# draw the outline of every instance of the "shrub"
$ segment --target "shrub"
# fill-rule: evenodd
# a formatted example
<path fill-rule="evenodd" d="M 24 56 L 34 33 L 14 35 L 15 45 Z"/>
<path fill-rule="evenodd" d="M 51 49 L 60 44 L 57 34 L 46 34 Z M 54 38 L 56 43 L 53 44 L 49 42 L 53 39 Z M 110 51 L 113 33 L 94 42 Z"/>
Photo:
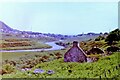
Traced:
<path fill-rule="evenodd" d="M 3 70 L 8 74 L 15 71 L 15 69 L 12 65 L 8 64 L 4 65 L 3 66 Z"/>
<path fill-rule="evenodd" d="M 6 74 L 6 71 L 2 69 L 0 69 L 0 75 Z"/>
<path fill-rule="evenodd" d="M 80 46 L 84 51 L 88 51 L 90 49 L 94 47 L 98 47 L 101 48 L 104 44 L 105 46 L 105 43 L 100 41 L 89 41 L 87 42 L 80 42 Z"/>
<path fill-rule="evenodd" d="M 115 52 L 119 50 L 120 50 L 120 48 L 115 46 L 110 46 L 112 47 L 108 47 L 106 50 L 106 51 L 111 52 Z"/>
<path fill-rule="evenodd" d="M 89 50 L 86 54 L 88 55 L 93 54 L 97 54 L 95 53 L 99 54 L 103 54 L 104 52 L 99 48 L 93 48 Z"/>
<path fill-rule="evenodd" d="M 115 41 L 119 41 L 120 39 L 120 30 L 118 29 L 113 30 L 115 31 L 110 32 L 110 34 L 106 37 L 105 41 L 110 45 Z"/>
<path fill-rule="evenodd" d="M 105 39 L 104 36 L 100 36 L 96 38 L 95 41 L 99 41 Z"/>

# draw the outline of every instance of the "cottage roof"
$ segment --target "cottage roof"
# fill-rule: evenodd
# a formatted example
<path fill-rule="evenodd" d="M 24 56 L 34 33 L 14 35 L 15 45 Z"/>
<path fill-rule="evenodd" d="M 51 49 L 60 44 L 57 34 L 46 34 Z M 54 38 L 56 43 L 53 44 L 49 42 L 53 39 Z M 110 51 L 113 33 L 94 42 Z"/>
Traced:
<path fill-rule="evenodd" d="M 86 57 L 87 57 L 84 51 L 78 46 L 78 42 L 76 40 L 75 42 L 74 40 L 73 45 L 65 54 L 64 57 L 64 61 L 67 62 L 86 62 Z"/>

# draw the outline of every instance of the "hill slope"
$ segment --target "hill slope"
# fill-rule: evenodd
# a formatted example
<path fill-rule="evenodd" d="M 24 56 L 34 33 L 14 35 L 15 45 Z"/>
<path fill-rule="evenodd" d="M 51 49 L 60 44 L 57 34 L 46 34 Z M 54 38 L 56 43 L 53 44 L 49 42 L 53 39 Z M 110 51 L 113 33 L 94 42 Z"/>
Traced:
<path fill-rule="evenodd" d="M 3 75 L 3 78 L 119 78 L 120 76 L 120 74 L 118 73 L 120 69 L 120 62 L 118 62 L 118 56 L 119 52 L 115 52 L 113 55 L 106 57 L 101 58 L 99 61 L 92 63 L 81 63 L 83 64 L 77 63 L 65 63 L 62 58 L 60 59 L 49 62 L 42 63 L 37 65 L 36 67 L 32 68 L 32 70 L 24 72 L 18 71 L 16 73 L 8 74 Z M 41 69 L 46 71 L 43 73 L 35 74 L 34 71 L 36 69 Z M 49 74 L 45 73 L 49 70 L 53 70 L 54 72 L 53 74 Z"/>
<path fill-rule="evenodd" d="M 12 39 L 11 38 L 17 39 L 15 38 L 19 39 L 23 38 L 24 40 L 24 38 L 33 39 L 34 38 L 35 39 L 39 39 L 41 41 L 50 41 L 57 40 L 55 38 L 47 36 L 43 34 L 38 32 L 26 31 L 22 31 L 14 29 L 5 24 L 4 22 L 0 21 L 0 34 L 2 37 L 2 39 L 10 39 L 8 38 Z"/>
<path fill-rule="evenodd" d="M 0 31 L 3 32 L 12 31 L 15 30 L 11 28 L 3 22 L 0 21 Z"/>

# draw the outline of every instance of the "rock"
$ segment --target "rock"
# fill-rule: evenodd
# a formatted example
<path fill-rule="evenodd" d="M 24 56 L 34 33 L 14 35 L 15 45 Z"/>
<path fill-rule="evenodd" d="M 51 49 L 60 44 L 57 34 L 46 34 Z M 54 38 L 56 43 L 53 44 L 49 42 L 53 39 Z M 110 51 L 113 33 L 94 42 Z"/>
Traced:
<path fill-rule="evenodd" d="M 93 62 L 98 61 L 99 58 L 97 57 L 88 57 L 87 60 L 88 64 L 89 62 Z"/>
<path fill-rule="evenodd" d="M 87 58 L 87 62 L 90 63 L 88 62 L 93 62 L 92 58 Z"/>
<path fill-rule="evenodd" d="M 52 70 L 49 70 L 48 69 L 47 74 L 53 74 L 56 73 Z"/>

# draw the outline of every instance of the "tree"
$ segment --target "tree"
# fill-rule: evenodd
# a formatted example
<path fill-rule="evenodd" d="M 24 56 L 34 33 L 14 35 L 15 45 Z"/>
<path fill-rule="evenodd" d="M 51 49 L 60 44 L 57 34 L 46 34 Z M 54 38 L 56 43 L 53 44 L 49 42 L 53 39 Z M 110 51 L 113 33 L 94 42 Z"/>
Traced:
<path fill-rule="evenodd" d="M 103 35 L 102 37 L 101 35 L 94 40 L 97 41 L 104 40 L 105 39 Z"/>
<path fill-rule="evenodd" d="M 108 36 L 106 37 L 105 41 L 110 45 L 115 41 L 119 41 L 120 39 L 120 30 L 119 29 L 115 29 L 115 30 L 110 32 Z"/>

